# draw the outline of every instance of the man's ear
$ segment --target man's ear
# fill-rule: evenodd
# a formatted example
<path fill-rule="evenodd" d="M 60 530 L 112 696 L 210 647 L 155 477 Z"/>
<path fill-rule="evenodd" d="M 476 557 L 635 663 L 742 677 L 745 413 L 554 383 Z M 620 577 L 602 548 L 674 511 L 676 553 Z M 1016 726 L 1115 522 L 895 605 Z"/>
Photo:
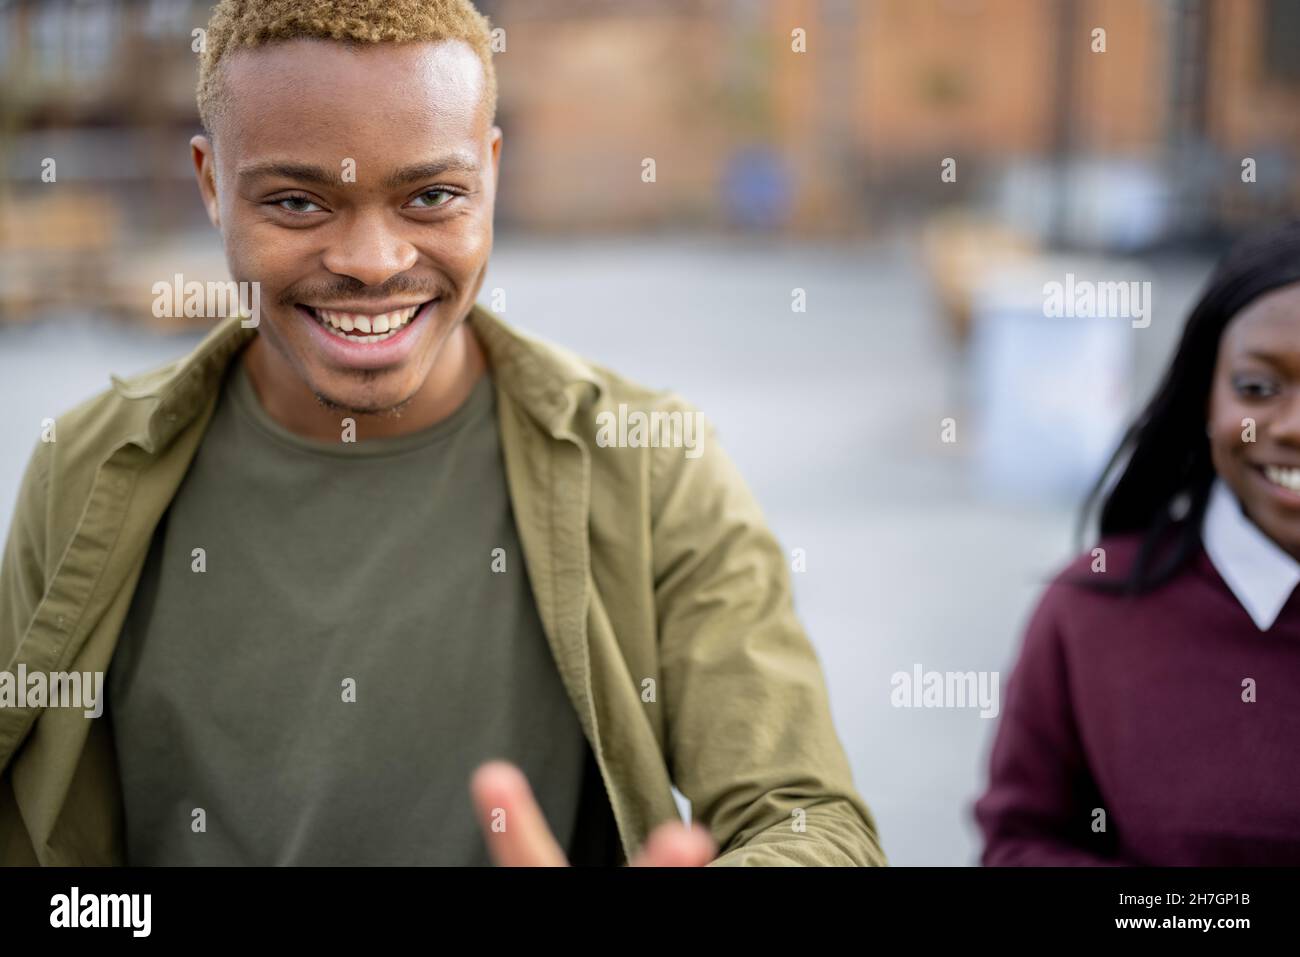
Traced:
<path fill-rule="evenodd" d="M 490 132 L 491 142 L 490 151 L 491 151 L 494 185 L 493 192 L 496 193 L 499 173 L 499 164 L 500 154 L 503 138 L 503 132 L 499 126 L 494 126 Z"/>
<path fill-rule="evenodd" d="M 210 220 L 215 228 L 220 229 L 220 218 L 215 179 L 215 155 L 211 141 L 204 135 L 196 135 L 190 141 L 192 156 L 199 190 Z"/>

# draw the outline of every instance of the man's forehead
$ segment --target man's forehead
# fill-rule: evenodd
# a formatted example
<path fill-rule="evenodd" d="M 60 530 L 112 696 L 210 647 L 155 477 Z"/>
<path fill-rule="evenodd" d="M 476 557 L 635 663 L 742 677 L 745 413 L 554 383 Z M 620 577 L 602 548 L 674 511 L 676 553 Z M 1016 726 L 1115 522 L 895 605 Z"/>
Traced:
<path fill-rule="evenodd" d="M 433 126 L 449 136 L 473 136 L 484 115 L 485 72 L 475 52 L 462 41 L 361 44 L 299 38 L 240 50 L 228 56 L 221 66 L 225 113 L 238 127 L 266 132 L 271 127 L 282 129 L 287 121 L 298 135 L 332 137 L 353 130 L 360 136 L 373 136 L 377 130 L 405 124 L 406 134 L 427 135 Z"/>

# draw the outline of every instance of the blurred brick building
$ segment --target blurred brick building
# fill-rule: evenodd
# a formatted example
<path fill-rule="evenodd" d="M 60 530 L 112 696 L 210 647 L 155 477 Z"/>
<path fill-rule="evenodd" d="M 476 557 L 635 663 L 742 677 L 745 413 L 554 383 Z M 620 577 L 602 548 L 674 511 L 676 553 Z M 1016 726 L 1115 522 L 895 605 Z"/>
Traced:
<path fill-rule="evenodd" d="M 1035 159 L 1059 163 L 1099 157 L 1138 161 L 1182 189 L 1177 206 L 1189 229 L 1279 212 L 1295 207 L 1300 136 L 1300 4 L 1279 0 L 776 0 L 632 0 L 614 5 L 577 0 L 492 0 L 481 5 L 506 33 L 507 49 L 498 59 L 502 82 L 502 118 L 512 152 L 504 208 L 513 223 L 549 229 L 670 225 L 719 225 L 731 219 L 727 185 L 737 155 L 757 149 L 773 157 L 788 199 L 781 225 L 797 233 L 840 233 L 862 229 L 891 207 L 917 210 L 950 197 L 937 175 L 943 157 L 957 157 L 975 184 L 1009 163 Z M 1234 186 L 1244 156 L 1261 163 L 1260 188 L 1245 193 Z M 659 183 L 647 189 L 638 176 L 645 156 L 657 160 Z M 795 29 L 806 31 L 807 53 L 791 50 Z M 1096 51 L 1095 29 L 1104 30 L 1104 51 Z"/>
<path fill-rule="evenodd" d="M 1045 170 L 1045 191 L 1072 164 L 1097 159 L 1104 194 L 1108 164 L 1123 161 L 1174 192 L 1160 200 L 1174 215 L 1159 228 L 1188 234 L 1294 209 L 1300 168 L 1300 4 L 1285 0 L 618 0 L 480 0 L 480 6 L 503 31 L 500 121 L 507 134 L 499 212 L 502 228 L 535 231 L 736 230 L 807 236 L 862 236 L 894 217 L 915 217 L 938 205 L 974 201 L 981 189 L 1022 165 Z M 0 205 L 0 247 L 23 243 L 25 217 L 14 204 L 40 188 L 40 158 L 59 150 L 61 182 L 115 208 L 100 218 L 148 236 L 204 228 L 184 143 L 194 128 L 192 31 L 205 23 L 210 3 L 193 0 L 0 0 Z M 1247 155 L 1259 161 L 1258 184 L 1242 191 L 1238 170 Z M 959 160 L 958 183 L 941 183 L 938 166 L 945 156 Z M 1092 30 L 1106 30 L 1106 52 L 1092 53 Z M 656 161 L 656 183 L 641 181 L 646 158 Z M 1013 178 L 1012 189 L 1037 204 L 1034 189 Z M 799 30 L 807 52 L 792 49 Z"/>

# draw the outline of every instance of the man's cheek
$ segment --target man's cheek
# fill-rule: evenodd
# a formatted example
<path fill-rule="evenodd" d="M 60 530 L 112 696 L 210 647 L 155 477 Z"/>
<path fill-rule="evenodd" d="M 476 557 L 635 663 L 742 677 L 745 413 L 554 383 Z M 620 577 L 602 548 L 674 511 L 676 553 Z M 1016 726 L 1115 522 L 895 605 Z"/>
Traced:
<path fill-rule="evenodd" d="M 257 257 L 249 255 L 249 244 L 241 241 L 237 235 L 228 233 L 226 247 L 228 265 L 234 279 L 247 281 L 260 278 L 257 273 L 261 271 L 256 268 L 257 262 Z"/>
<path fill-rule="evenodd" d="M 492 248 L 492 236 L 490 228 L 484 228 L 481 223 L 470 223 L 462 230 L 457 230 L 435 246 L 430 248 L 429 255 L 433 261 L 445 264 L 447 269 L 458 282 L 463 282 L 483 265 L 483 261 Z"/>

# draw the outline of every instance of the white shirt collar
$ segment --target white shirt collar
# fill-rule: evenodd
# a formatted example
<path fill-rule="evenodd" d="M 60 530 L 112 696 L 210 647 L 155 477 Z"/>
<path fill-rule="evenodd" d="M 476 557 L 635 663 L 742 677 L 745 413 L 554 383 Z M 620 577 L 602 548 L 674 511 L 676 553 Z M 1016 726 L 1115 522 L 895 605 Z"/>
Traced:
<path fill-rule="evenodd" d="M 1243 511 L 1236 497 L 1221 479 L 1216 478 L 1213 483 L 1202 527 L 1202 537 L 1205 548 L 1215 568 L 1260 630 L 1268 631 L 1300 581 L 1300 563 L 1263 533 Z"/>

